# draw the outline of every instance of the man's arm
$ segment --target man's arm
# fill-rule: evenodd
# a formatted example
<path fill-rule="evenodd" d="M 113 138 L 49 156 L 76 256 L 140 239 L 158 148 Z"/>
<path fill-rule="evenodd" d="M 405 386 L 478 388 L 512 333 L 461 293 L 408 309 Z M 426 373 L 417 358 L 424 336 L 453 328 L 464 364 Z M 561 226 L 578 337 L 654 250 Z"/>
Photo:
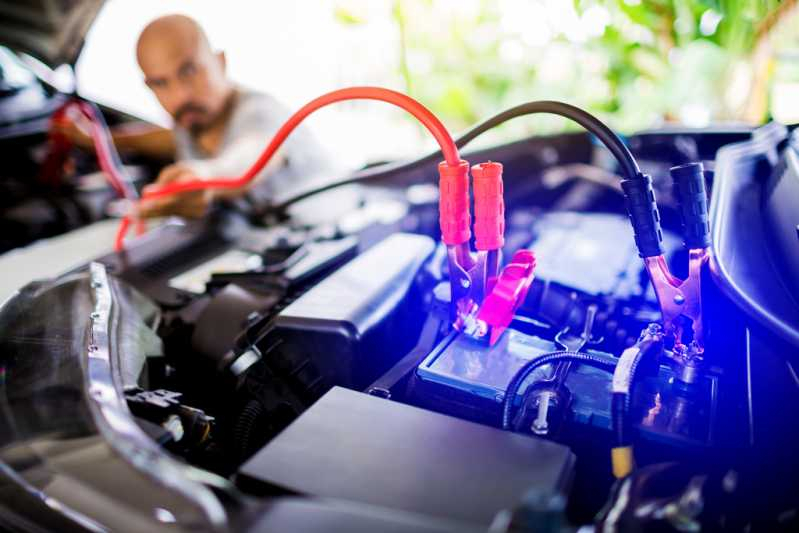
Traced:
<path fill-rule="evenodd" d="M 180 164 L 194 171 L 195 175 L 200 178 L 236 178 L 242 175 L 259 157 L 269 140 L 260 133 L 251 133 L 228 146 L 216 157 L 207 159 L 187 160 L 182 160 Z M 216 193 L 216 198 L 234 198 L 242 195 L 255 183 L 265 179 L 284 165 L 286 160 L 285 149 L 281 148 L 273 156 L 269 162 L 247 186 L 235 189 L 219 189 Z"/>
<path fill-rule="evenodd" d="M 222 154 L 215 158 L 199 160 L 183 160 L 162 169 L 156 181 L 145 188 L 145 192 L 170 183 L 183 182 L 197 179 L 220 178 L 235 179 L 245 172 L 256 160 L 267 143 L 261 134 L 252 134 L 245 137 L 227 147 Z M 255 183 L 264 179 L 284 165 L 286 159 L 284 150 L 280 149 L 274 155 L 253 181 L 242 187 L 227 189 L 214 189 L 181 193 L 153 200 L 142 201 L 139 206 L 139 215 L 146 218 L 170 215 L 175 215 L 194 218 L 203 216 L 214 199 L 232 199 L 242 196 Z"/>
<path fill-rule="evenodd" d="M 138 123 L 121 125 L 112 129 L 111 134 L 114 143 L 120 151 L 127 151 L 143 155 L 152 158 L 166 161 L 176 159 L 176 150 L 174 134 L 171 130 L 150 124 Z"/>
<path fill-rule="evenodd" d="M 131 124 L 124 124 L 111 129 L 110 133 L 113 141 L 118 150 L 133 152 L 154 159 L 166 161 L 174 160 L 176 155 L 175 140 L 172 131 L 158 126 L 144 123 L 133 123 Z M 53 127 L 68 138 L 74 145 L 86 150 L 93 150 L 94 146 L 90 133 L 92 127 L 84 116 L 79 115 L 66 121 L 55 123 Z"/>

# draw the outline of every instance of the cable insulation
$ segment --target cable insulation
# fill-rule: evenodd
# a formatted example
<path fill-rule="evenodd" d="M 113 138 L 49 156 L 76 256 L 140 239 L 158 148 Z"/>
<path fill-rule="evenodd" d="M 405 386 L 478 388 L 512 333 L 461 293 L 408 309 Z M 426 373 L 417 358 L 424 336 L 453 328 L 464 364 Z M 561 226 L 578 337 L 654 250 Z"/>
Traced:
<path fill-rule="evenodd" d="M 556 114 L 575 121 L 597 137 L 609 150 L 619 164 L 626 179 L 641 179 L 641 173 L 638 164 L 621 138 L 598 118 L 583 110 L 565 103 L 554 101 L 531 101 L 508 109 L 483 121 L 457 138 L 454 142 L 457 148 L 461 149 L 484 133 L 515 118 L 542 113 Z M 271 207 L 269 211 L 282 212 L 295 203 L 320 193 L 343 186 L 377 180 L 394 173 L 410 171 L 433 163 L 441 157 L 441 151 L 437 150 L 417 159 L 402 163 L 390 163 L 356 172 L 345 179 L 329 183 L 297 194 Z"/>
<path fill-rule="evenodd" d="M 514 400 L 523 382 L 537 369 L 544 365 L 564 361 L 569 361 L 584 364 L 610 372 L 615 368 L 615 363 L 589 353 L 575 352 L 564 350 L 543 354 L 525 363 L 517 372 L 508 384 L 502 403 L 502 417 L 501 421 L 503 429 L 510 429 Z"/>
<path fill-rule="evenodd" d="M 206 180 L 195 180 L 179 183 L 172 183 L 144 194 L 142 199 L 154 199 L 177 193 L 217 188 L 222 189 L 233 189 L 242 187 L 251 182 L 268 163 L 289 135 L 308 115 L 321 108 L 340 101 L 360 99 L 383 101 L 399 107 L 409 112 L 427 128 L 437 141 L 447 164 L 451 166 L 458 166 L 460 162 L 458 150 L 449 133 L 437 117 L 420 103 L 408 96 L 392 90 L 376 87 L 351 87 L 330 92 L 310 101 L 291 116 L 280 128 L 256 161 L 239 178 L 214 178 Z M 124 242 L 124 232 L 130 224 L 122 222 L 116 241 L 116 249 L 120 250 Z"/>

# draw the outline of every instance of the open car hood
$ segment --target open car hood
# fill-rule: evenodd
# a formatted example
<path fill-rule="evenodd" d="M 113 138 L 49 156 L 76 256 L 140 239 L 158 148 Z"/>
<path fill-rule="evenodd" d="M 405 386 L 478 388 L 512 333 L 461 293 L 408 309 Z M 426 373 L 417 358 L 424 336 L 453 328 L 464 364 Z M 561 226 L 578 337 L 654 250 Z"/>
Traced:
<path fill-rule="evenodd" d="M 0 0 L 0 44 L 18 52 L 22 52 L 32 55 L 52 68 L 66 63 L 74 65 L 82 48 L 85 36 L 103 4 L 105 0 L 29 0 L 25 2 L 19 2 L 15 0 Z"/>

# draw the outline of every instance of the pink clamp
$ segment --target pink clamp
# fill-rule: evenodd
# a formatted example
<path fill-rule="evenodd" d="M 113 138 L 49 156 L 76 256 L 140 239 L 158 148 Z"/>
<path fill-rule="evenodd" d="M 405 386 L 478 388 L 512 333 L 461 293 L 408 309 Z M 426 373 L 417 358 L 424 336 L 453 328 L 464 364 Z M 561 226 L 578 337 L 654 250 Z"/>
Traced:
<path fill-rule="evenodd" d="M 456 167 L 443 162 L 438 165 L 440 180 L 440 198 L 439 202 L 440 216 L 440 225 L 442 233 L 442 239 L 445 244 L 451 246 L 460 245 L 468 242 L 471 236 L 470 226 L 469 197 L 469 166 L 468 162 L 461 160 L 460 164 Z"/>
<path fill-rule="evenodd" d="M 504 245 L 504 232 L 505 226 L 502 173 L 503 169 L 502 164 L 491 161 L 476 165 L 472 169 L 472 173 L 474 185 L 475 219 L 474 229 L 475 237 L 475 247 L 481 251 L 501 249 Z"/>
<path fill-rule="evenodd" d="M 494 345 L 511 322 L 516 311 L 525 298 L 534 278 L 534 271 L 536 263 L 534 252 L 527 250 L 519 250 L 514 255 L 510 262 L 502 271 L 493 289 L 484 301 L 477 315 L 477 322 L 483 324 L 490 329 L 489 345 Z"/>

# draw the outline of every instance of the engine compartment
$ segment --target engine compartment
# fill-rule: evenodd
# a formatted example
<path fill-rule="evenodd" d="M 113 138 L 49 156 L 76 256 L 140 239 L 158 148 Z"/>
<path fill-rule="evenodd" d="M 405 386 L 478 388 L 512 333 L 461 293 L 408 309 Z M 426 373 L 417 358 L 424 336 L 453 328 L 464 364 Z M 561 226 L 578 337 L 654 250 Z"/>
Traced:
<path fill-rule="evenodd" d="M 794 215 L 773 207 L 794 191 L 797 165 L 788 131 L 771 126 L 745 134 L 739 131 L 649 132 L 629 138 L 629 144 L 658 195 L 664 258 L 675 277 L 688 278 L 690 261 L 669 168 L 702 160 L 711 201 L 712 258 L 701 270 L 704 350 L 699 364 L 662 340 L 661 307 L 635 242 L 618 176 L 604 149 L 585 133 L 533 138 L 468 154 L 471 160 L 503 160 L 505 191 L 504 264 L 535 252 L 533 280 L 506 327 L 490 338 L 472 334 L 468 324 L 453 329 L 452 264 L 439 227 L 439 195 L 433 163 L 396 169 L 369 183 L 336 187 L 292 205 L 284 214 L 221 204 L 205 219 L 189 222 L 174 220 L 144 235 L 121 253 L 112 253 L 53 282 L 52 293 L 68 290 L 82 294 L 59 303 L 80 307 L 64 314 L 117 328 L 104 347 L 90 334 L 88 398 L 118 417 L 131 416 L 150 462 L 139 466 L 159 477 L 159 470 L 225 494 L 224 505 L 236 525 L 253 531 L 298 524 L 317 513 L 349 530 L 510 531 L 563 531 L 593 523 L 600 530 L 788 530 L 795 526 L 795 476 L 770 479 L 774 470 L 797 471 L 791 448 L 796 436 L 773 413 L 793 411 L 799 403 L 795 378 L 790 309 L 778 299 L 752 298 L 754 267 L 743 265 L 736 250 L 750 242 L 719 238 L 719 218 L 766 210 L 777 239 L 758 239 L 779 269 L 790 268 L 784 229 Z M 754 188 L 767 182 L 767 191 L 754 202 L 733 193 L 745 174 Z M 98 394 L 92 347 L 105 354 L 106 390 Z M 19 297 L 40 298 L 51 289 L 36 283 Z M 52 330 L 34 325 L 27 338 L 50 337 Z M 4 371 L 12 385 L 17 363 L 8 358 Z M 344 509 L 313 506 L 327 500 L 346 503 Z M 643 357 L 655 344 L 662 353 L 656 358 Z M 787 337 L 770 319 L 788 323 Z M 628 382 L 618 381 L 617 368 L 626 369 Z M 122 403 L 107 402 L 116 389 Z M 25 317 L 15 306 L 3 311 Z M 783 305 L 775 314 L 762 309 Z M 742 202 L 750 211 L 730 208 Z"/>
<path fill-rule="evenodd" d="M 125 390 L 130 410 L 162 446 L 196 466 L 236 479 L 241 488 L 257 494 L 296 493 L 338 497 L 347 490 L 333 483 L 315 490 L 309 464 L 315 465 L 311 424 L 303 437 L 287 437 L 341 388 L 501 429 L 502 407 L 509 381 L 524 362 L 558 349 L 581 349 L 612 364 L 659 315 L 658 304 L 633 243 L 620 190 L 609 171 L 592 164 L 597 150 L 583 134 L 557 138 L 514 143 L 478 155 L 506 161 L 506 259 L 520 248 L 532 248 L 540 259 L 529 294 L 498 344 L 492 347 L 449 328 L 446 254 L 438 238 L 436 192 L 425 172 L 391 176 L 385 185 L 332 191 L 312 202 L 349 206 L 345 213 L 303 225 L 302 203 L 290 219 L 265 228 L 233 210 L 220 210 L 207 222 L 163 227 L 158 235 L 121 255 L 100 260 L 110 272 L 142 292 L 161 308 L 156 330 L 163 343 L 163 354 L 149 358 L 137 384 Z M 636 464 L 651 466 L 671 460 L 716 482 L 735 469 L 747 440 L 745 396 L 737 366 L 746 353 L 745 328 L 736 331 L 727 319 L 709 315 L 706 360 L 697 379 L 685 379 L 668 359 L 646 370 L 631 399 Z M 612 446 L 611 373 L 575 363 L 557 380 L 545 366 L 536 370 L 512 400 L 518 411 L 510 426 L 514 431 L 559 443 L 574 452 L 576 463 L 564 459 L 562 476 L 575 481 L 541 487 L 544 494 L 561 498 L 549 508 L 540 503 L 525 525 L 534 530 L 543 516 L 558 515 L 561 523 L 590 523 L 601 510 L 613 485 L 608 454 Z M 675 273 L 685 276 L 678 217 L 667 183 L 669 166 L 681 162 L 663 144 L 687 145 L 712 164 L 713 136 L 685 134 L 634 138 L 637 152 L 669 155 L 643 161 L 659 192 L 666 255 Z M 347 484 L 358 483 L 358 457 L 343 447 L 319 465 L 349 463 Z M 291 449 L 296 471 L 286 466 L 279 477 L 252 465 L 283 463 L 280 454 L 263 464 L 277 450 Z M 684 520 L 731 520 L 729 508 L 708 517 L 687 504 L 676 513 Z M 321 449 L 358 431 L 343 423 L 340 431 L 319 439 Z M 709 309 L 727 304 L 710 282 L 704 298 Z M 683 486 L 671 479 L 658 489 L 669 486 L 678 502 Z M 341 472 L 319 468 L 321 479 L 339 479 Z M 703 488 L 709 495 L 724 491 L 708 481 Z M 388 494 L 396 480 L 382 480 Z M 299 459 L 299 441 L 309 461 Z M 366 468 L 361 473 L 368 480 L 375 470 Z M 363 453 L 378 453 L 363 443 Z"/>

